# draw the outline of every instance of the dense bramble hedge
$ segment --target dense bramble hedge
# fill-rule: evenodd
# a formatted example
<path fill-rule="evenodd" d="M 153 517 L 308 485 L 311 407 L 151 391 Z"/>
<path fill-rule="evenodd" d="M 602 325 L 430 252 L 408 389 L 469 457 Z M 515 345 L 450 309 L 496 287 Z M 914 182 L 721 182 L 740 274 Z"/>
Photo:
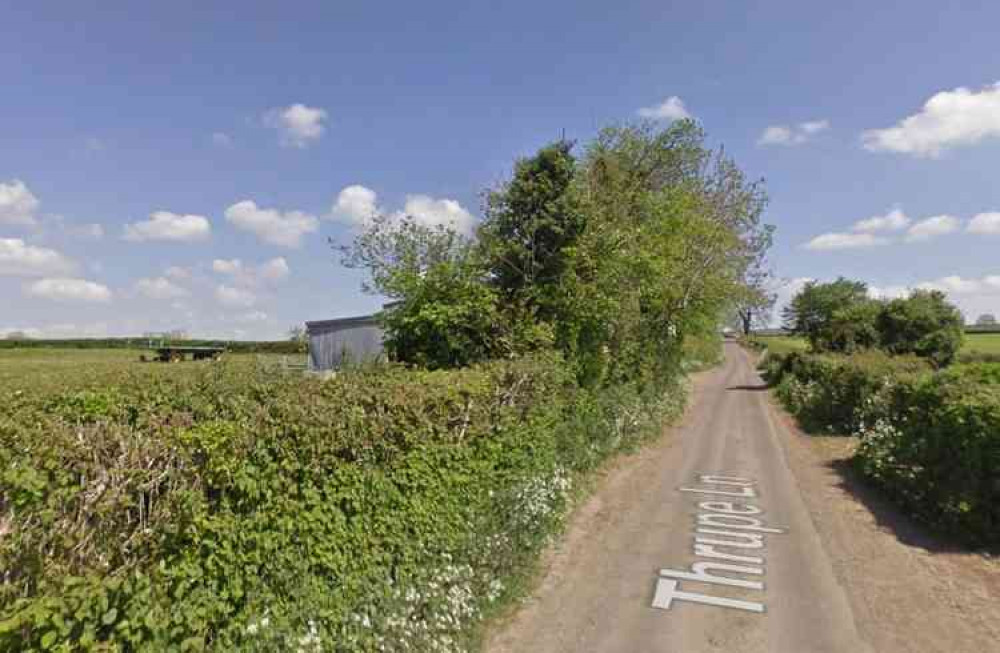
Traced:
<path fill-rule="evenodd" d="M 768 356 L 763 365 L 768 380 L 776 385 L 777 395 L 808 429 L 852 433 L 861 438 L 854 458 L 857 468 L 915 515 L 976 545 L 1000 546 L 1000 364 L 982 363 L 955 366 L 944 371 L 932 372 L 917 359 L 871 354 L 844 357 L 795 354 Z"/>
<path fill-rule="evenodd" d="M 150 650 L 448 651 L 461 649 L 480 615 L 512 590 L 511 583 L 559 524 L 575 480 L 612 453 L 658 431 L 664 418 L 679 411 L 684 393 L 676 386 L 639 389 L 626 385 L 598 392 L 578 388 L 567 364 L 548 355 L 443 372 L 392 369 L 346 372 L 328 380 L 256 376 L 220 363 L 183 376 L 52 393 L 28 388 L 0 388 L 0 650 Z"/>

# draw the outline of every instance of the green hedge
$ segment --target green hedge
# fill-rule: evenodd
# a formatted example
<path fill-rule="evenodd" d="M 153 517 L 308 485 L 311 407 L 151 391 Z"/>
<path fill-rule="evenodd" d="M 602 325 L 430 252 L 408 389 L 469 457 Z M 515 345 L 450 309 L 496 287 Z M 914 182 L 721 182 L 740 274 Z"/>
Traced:
<path fill-rule="evenodd" d="M 255 377 L 221 364 L 185 376 L 84 391 L 46 392 L 0 387 L 0 498 L 4 533 L 0 541 L 0 650 L 235 650 L 436 651 L 463 650 L 482 615 L 516 591 L 517 580 L 561 521 L 576 481 L 612 453 L 659 431 L 665 418 L 679 411 L 684 393 L 671 385 L 642 393 L 629 386 L 597 393 L 578 389 L 565 363 L 547 356 L 489 364 L 459 371 L 357 370 L 325 381 L 298 377 Z"/>
<path fill-rule="evenodd" d="M 985 363 L 958 365 L 941 372 L 930 372 L 917 360 L 869 354 L 844 357 L 795 354 L 770 358 L 764 365 L 765 374 L 786 406 L 810 429 L 856 434 L 860 439 L 854 462 L 859 470 L 915 515 L 976 545 L 1000 546 L 1000 365 Z"/>

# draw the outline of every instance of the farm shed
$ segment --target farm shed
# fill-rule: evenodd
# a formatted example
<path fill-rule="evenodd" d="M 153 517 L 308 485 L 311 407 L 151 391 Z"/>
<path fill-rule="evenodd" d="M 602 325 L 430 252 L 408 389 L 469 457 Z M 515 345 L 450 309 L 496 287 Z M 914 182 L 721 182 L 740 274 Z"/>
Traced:
<path fill-rule="evenodd" d="M 359 362 L 377 359 L 383 356 L 383 331 L 379 326 L 374 315 L 362 316 L 319 321 L 305 322 L 309 346 L 309 370 L 322 371 L 334 369 L 346 362 Z"/>

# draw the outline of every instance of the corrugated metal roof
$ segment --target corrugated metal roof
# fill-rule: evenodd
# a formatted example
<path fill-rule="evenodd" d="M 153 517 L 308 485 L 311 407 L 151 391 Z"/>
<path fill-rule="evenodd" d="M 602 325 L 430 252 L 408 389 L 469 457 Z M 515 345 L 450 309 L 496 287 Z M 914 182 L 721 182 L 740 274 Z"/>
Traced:
<path fill-rule="evenodd" d="M 348 317 L 335 319 L 306 322 L 306 326 L 307 332 L 313 332 L 332 329 L 336 329 L 357 326 L 373 325 L 377 323 L 375 315 Z"/>

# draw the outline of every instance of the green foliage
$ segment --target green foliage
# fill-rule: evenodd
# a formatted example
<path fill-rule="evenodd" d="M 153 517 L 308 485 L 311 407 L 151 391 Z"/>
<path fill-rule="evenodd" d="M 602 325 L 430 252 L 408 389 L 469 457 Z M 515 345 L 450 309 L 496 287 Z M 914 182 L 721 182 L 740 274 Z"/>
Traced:
<path fill-rule="evenodd" d="M 644 389 L 628 384 L 598 392 L 577 388 L 570 368 L 556 356 L 542 355 L 447 372 L 392 369 L 346 371 L 331 380 L 256 374 L 248 366 L 163 366 L 177 373 L 130 379 L 119 370 L 117 385 L 82 391 L 76 383 L 50 387 L 0 385 L 0 501 L 6 506 L 0 543 L 0 650 L 328 650 L 360 651 L 378 649 L 459 650 L 482 612 L 506 596 L 512 581 L 559 525 L 576 478 L 599 464 L 608 455 L 660 431 L 663 418 L 677 414 L 684 394 L 672 383 Z"/>
<path fill-rule="evenodd" d="M 341 247 L 344 265 L 366 269 L 370 276 L 363 289 L 397 300 L 392 307 L 380 314 L 379 319 L 386 332 L 385 344 L 393 360 L 434 369 L 460 367 L 498 355 L 504 342 L 498 317 L 498 299 L 492 287 L 485 283 L 486 271 L 470 241 L 450 227 L 442 225 L 427 226 L 408 216 L 398 217 L 377 215 L 351 245 Z"/>
<path fill-rule="evenodd" d="M 915 290 L 908 297 L 893 300 L 886 305 L 878 317 L 877 323 L 882 347 L 893 354 L 912 353 L 927 358 L 940 367 L 952 362 L 963 344 L 963 318 L 957 308 L 948 302 L 944 294 L 939 291 L 929 291 Z"/>
<path fill-rule="evenodd" d="M 867 286 L 862 282 L 840 278 L 832 283 L 809 282 L 793 299 L 784 312 L 786 326 L 798 335 L 807 338 L 813 351 L 848 353 L 878 347 L 892 354 L 914 354 L 927 359 L 940 368 L 953 362 L 962 346 L 964 326 L 961 314 L 940 291 L 915 290 L 906 297 L 884 302 L 867 298 Z"/>
<path fill-rule="evenodd" d="M 880 336 L 878 328 L 878 320 L 883 308 L 882 302 L 869 299 L 862 299 L 852 304 L 833 311 L 830 321 L 827 346 L 829 350 L 848 354 L 878 347 L 880 343 Z"/>
<path fill-rule="evenodd" d="M 845 346 L 854 349 L 854 342 L 846 339 L 849 334 L 844 328 L 844 319 L 838 320 L 839 334 L 834 334 L 834 316 L 839 312 L 846 318 L 845 312 L 859 311 L 866 315 L 868 310 L 856 309 L 857 305 L 868 305 L 867 286 L 864 282 L 850 280 L 840 277 L 836 281 L 828 283 L 808 282 L 784 310 L 783 317 L 787 328 L 797 334 L 807 338 L 814 351 L 845 351 Z M 858 335 L 866 338 L 868 329 L 861 329 Z"/>
<path fill-rule="evenodd" d="M 379 315 L 380 322 L 385 329 L 385 346 L 393 360 L 419 365 L 431 369 L 460 367 L 488 359 L 500 351 L 503 344 L 496 293 L 490 286 L 483 284 L 475 268 L 463 261 L 436 263 L 422 275 L 410 277 L 411 284 L 406 290 L 402 301 Z"/>
<path fill-rule="evenodd" d="M 856 434 L 861 439 L 854 459 L 858 469 L 914 514 L 961 537 L 975 545 L 1000 546 L 1000 453 L 1000 365 L 993 363 L 959 365 L 935 373 L 921 358 L 870 353 L 848 357 L 790 354 L 786 356 L 769 355 L 764 364 L 766 377 L 777 386 L 777 394 L 808 430 Z"/>
<path fill-rule="evenodd" d="M 515 165 L 513 178 L 498 189 L 487 194 L 485 219 L 479 230 L 479 238 L 491 275 L 491 283 L 501 291 L 505 299 L 535 309 L 538 319 L 549 320 L 557 314 L 555 289 L 561 280 L 567 266 L 567 249 L 573 245 L 585 228 L 585 218 L 571 189 L 576 173 L 576 161 L 571 153 L 573 142 L 559 141 L 541 149 L 532 157 L 519 160 Z"/>
<path fill-rule="evenodd" d="M 730 159 L 705 147 L 702 132 L 692 121 L 680 121 L 664 128 L 651 122 L 604 129 L 576 161 L 568 141 L 554 143 L 516 164 L 512 179 L 487 196 L 486 215 L 474 243 L 466 242 L 447 229 L 422 226 L 409 218 L 377 217 L 346 251 L 345 264 L 369 270 L 368 288 L 402 302 L 383 318 L 396 359 L 432 367 L 452 367 L 495 356 L 542 350 L 554 345 L 574 367 L 579 384 L 590 388 L 625 383 L 651 384 L 678 373 L 685 338 L 716 334 L 721 317 L 738 298 L 749 298 L 747 278 L 763 279 L 762 260 L 771 240 L 771 229 L 759 221 L 767 200 L 759 183 L 749 181 Z"/>

